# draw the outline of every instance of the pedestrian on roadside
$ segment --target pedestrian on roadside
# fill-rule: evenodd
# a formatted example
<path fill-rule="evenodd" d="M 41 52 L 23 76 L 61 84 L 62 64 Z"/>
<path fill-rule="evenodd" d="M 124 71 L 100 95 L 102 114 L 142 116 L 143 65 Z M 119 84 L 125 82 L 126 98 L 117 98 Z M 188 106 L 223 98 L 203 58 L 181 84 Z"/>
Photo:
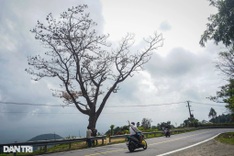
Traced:
<path fill-rule="evenodd" d="M 89 126 L 87 128 L 86 135 L 88 147 L 91 147 L 92 146 L 92 142 L 91 137 L 92 131 Z"/>

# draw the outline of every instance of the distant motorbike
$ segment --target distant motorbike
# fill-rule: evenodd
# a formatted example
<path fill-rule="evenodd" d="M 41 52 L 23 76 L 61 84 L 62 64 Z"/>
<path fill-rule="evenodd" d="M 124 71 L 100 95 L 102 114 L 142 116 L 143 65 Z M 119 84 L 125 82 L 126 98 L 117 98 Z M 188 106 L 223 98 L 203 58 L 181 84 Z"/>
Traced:
<path fill-rule="evenodd" d="M 170 135 L 170 131 L 167 127 L 164 131 L 165 138 L 166 137 L 170 137 L 171 133 Z"/>
<path fill-rule="evenodd" d="M 145 151 L 147 148 L 147 143 L 144 138 L 144 135 L 141 133 L 137 134 L 139 135 L 140 138 L 141 136 L 141 142 L 134 136 L 133 135 L 129 135 L 127 138 L 127 140 L 126 144 L 130 152 L 134 152 L 135 149 L 139 148 L 143 148 Z"/>

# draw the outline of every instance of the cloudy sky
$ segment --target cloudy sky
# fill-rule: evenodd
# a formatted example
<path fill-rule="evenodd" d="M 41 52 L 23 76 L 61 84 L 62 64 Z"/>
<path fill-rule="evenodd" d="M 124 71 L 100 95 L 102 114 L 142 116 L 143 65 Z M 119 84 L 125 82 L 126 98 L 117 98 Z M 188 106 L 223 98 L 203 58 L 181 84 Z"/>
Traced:
<path fill-rule="evenodd" d="M 120 89 L 117 94 L 113 94 L 98 121 L 97 125 L 97 129 L 102 133 L 106 132 L 113 123 L 116 127 L 126 125 L 128 120 L 137 122 L 142 120 L 142 118 L 149 118 L 153 120 L 152 125 L 156 125 L 161 122 L 171 121 L 175 126 L 179 126 L 183 121 L 189 117 L 188 107 L 186 101 L 190 101 L 192 112 L 197 119 L 201 120 L 209 120 L 208 115 L 210 108 L 213 107 L 219 115 L 228 111 L 220 104 L 214 104 L 205 97 L 214 95 L 220 85 L 225 83 L 223 78 L 215 68 L 214 63 L 217 59 L 217 53 L 224 48 L 217 46 L 210 42 L 204 48 L 199 45 L 200 36 L 206 28 L 207 19 L 210 14 L 216 13 L 216 9 L 209 6 L 208 1 L 204 0 L 118 0 L 99 0 L 95 1 L 89 0 L 4 0 L 0 0 L 0 65 L 1 69 L 0 78 L 0 143 L 16 141 L 25 141 L 39 134 L 48 133 L 56 133 L 64 137 L 71 135 L 76 136 L 83 136 L 88 123 L 88 118 L 80 113 L 73 107 L 62 107 L 57 105 L 62 105 L 62 100 L 52 96 L 51 89 L 55 88 L 53 79 L 43 79 L 38 82 L 31 81 L 31 76 L 24 71 L 27 66 L 27 57 L 35 55 L 46 50 L 34 39 L 34 35 L 30 31 L 36 24 L 37 20 L 45 21 L 46 15 L 51 12 L 55 17 L 72 6 L 85 3 L 88 4 L 91 16 L 98 24 L 97 31 L 110 35 L 109 41 L 115 43 L 128 33 L 135 33 L 135 46 L 140 47 L 143 38 L 149 36 L 155 32 L 162 33 L 164 38 L 164 46 L 155 51 L 151 60 L 146 64 L 143 71 L 136 74 L 121 84 Z M 36 104 L 56 105 L 54 106 L 39 106 Z M 27 103 L 27 105 L 22 105 L 18 103 Z"/>

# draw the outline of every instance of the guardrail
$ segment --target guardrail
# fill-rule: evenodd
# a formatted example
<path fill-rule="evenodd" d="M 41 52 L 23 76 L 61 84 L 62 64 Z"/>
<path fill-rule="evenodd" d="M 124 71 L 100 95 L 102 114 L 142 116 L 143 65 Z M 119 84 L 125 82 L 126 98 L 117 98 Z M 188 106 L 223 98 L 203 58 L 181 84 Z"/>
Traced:
<path fill-rule="evenodd" d="M 80 138 L 76 139 L 63 139 L 49 140 L 33 141 L 22 142 L 8 143 L 4 144 L 0 144 L 0 152 L 2 148 L 3 150 L 3 146 L 25 146 L 25 145 L 29 146 L 40 147 L 44 147 L 44 151 L 46 154 L 48 147 L 48 146 L 52 145 L 63 144 L 68 144 L 68 148 L 71 149 L 71 144 L 77 142 L 83 142 L 87 141 L 87 138 Z M 102 141 L 102 145 L 104 145 L 104 140 L 106 140 L 106 136 L 96 136 L 98 137 L 93 137 L 90 139 L 97 141 L 95 140 L 100 140 Z"/>
<path fill-rule="evenodd" d="M 197 129 L 198 128 L 190 128 L 186 129 L 172 130 L 170 130 L 171 134 L 171 135 L 179 133 L 183 132 L 181 133 L 185 132 Z M 155 138 L 157 136 L 157 134 L 161 134 L 164 135 L 164 132 L 162 131 L 155 131 L 153 132 L 142 132 L 146 137 L 147 139 L 149 136 L 150 135 L 154 135 Z M 116 139 L 123 138 L 123 139 L 128 137 L 129 135 L 130 134 L 126 134 L 122 135 L 114 135 L 109 137 L 109 143 L 111 143 L 113 139 Z"/>

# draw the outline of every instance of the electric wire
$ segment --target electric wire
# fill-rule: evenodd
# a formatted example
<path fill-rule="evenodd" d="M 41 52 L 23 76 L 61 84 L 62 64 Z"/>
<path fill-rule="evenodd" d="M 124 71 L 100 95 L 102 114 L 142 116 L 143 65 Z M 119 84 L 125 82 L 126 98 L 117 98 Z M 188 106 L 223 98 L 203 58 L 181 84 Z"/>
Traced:
<path fill-rule="evenodd" d="M 45 104 L 31 103 L 21 102 L 23 103 L 19 102 L 6 102 L 0 101 L 0 104 L 14 105 L 18 105 L 33 106 L 39 106 L 54 107 L 63 107 L 66 105 L 60 105 L 52 104 L 54 105 L 49 104 Z"/>
<path fill-rule="evenodd" d="M 52 104 L 41 104 L 33 103 L 17 102 L 6 102 L 0 101 L 0 104 L 14 105 L 18 105 L 22 106 L 20 105 L 31 106 L 39 106 L 54 107 L 64 107 L 68 106 L 69 107 L 73 105 L 60 105 L 62 104 L 58 105 L 59 104 L 55 105 L 57 104 L 50 105 Z M 158 106 L 173 105 L 185 103 L 186 102 L 173 102 L 169 103 L 165 103 L 153 104 L 139 105 L 141 104 L 135 105 L 119 105 L 105 106 L 108 107 L 149 107 Z"/>
<path fill-rule="evenodd" d="M 143 104 L 131 105 L 118 105 L 106 106 L 106 108 L 112 108 L 123 107 L 127 108 L 136 107 L 142 108 L 140 107 L 151 107 L 168 106 L 173 105 L 186 104 L 187 101 L 182 101 L 180 102 L 173 102 L 167 103 L 149 104 L 141 105 Z M 70 105 L 52 104 L 42 104 L 36 103 L 18 102 L 8 102 L 0 101 L 0 104 L 10 105 L 25 106 L 33 106 L 38 107 L 36 106 L 49 107 L 75 107 L 74 105 Z M 29 112 L 19 112 L 15 111 L 15 112 L 4 111 L 0 111 L 0 114 L 26 114 L 41 115 L 45 115 L 49 114 L 60 115 L 60 114 L 67 115 L 78 115 L 81 113 L 43 113 L 37 112 L 39 113 Z M 189 102 L 200 105 L 208 106 L 212 106 L 217 107 L 215 106 L 221 107 L 225 107 L 225 105 L 214 104 L 210 103 L 200 102 L 193 101 L 189 101 Z M 103 114 L 111 114 L 128 113 L 136 113 L 134 112 L 115 112 L 107 113 L 103 112 Z"/>
<path fill-rule="evenodd" d="M 106 106 L 109 107 L 154 107 L 163 106 L 172 105 L 183 104 L 186 102 L 174 102 L 170 103 L 166 103 L 154 104 L 138 105 L 118 105 Z"/>
<path fill-rule="evenodd" d="M 221 103 L 221 105 L 216 103 L 215 104 L 202 102 L 191 101 L 189 102 L 194 103 L 200 105 L 214 106 L 221 107 L 225 107 L 224 103 Z"/>

